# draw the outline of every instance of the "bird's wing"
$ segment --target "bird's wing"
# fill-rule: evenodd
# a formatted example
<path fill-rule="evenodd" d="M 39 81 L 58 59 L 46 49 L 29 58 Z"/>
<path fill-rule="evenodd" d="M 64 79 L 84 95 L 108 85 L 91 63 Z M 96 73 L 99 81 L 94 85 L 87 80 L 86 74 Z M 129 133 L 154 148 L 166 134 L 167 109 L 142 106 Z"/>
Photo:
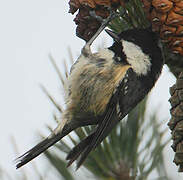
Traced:
<path fill-rule="evenodd" d="M 125 78 L 123 80 L 116 89 L 116 90 L 113 94 L 108 105 L 104 114 L 103 117 L 100 122 L 96 129 L 96 130 L 83 140 L 71 150 L 66 159 L 69 160 L 68 166 L 70 165 L 80 156 L 79 160 L 77 164 L 77 168 L 79 168 L 86 158 L 91 151 L 96 148 L 111 131 L 120 120 L 124 117 L 125 117 L 128 112 L 121 112 L 119 113 L 120 110 L 119 105 L 119 98 L 121 94 L 124 94 L 126 85 L 126 79 L 125 81 L 126 76 L 125 74 Z M 128 71 L 127 69 L 127 71 L 126 74 Z"/>
<path fill-rule="evenodd" d="M 77 168 L 79 168 L 82 164 L 90 152 L 97 147 L 97 145 L 101 143 L 104 138 L 108 135 L 113 128 L 113 126 L 119 122 L 118 120 L 114 119 L 115 113 L 115 107 L 114 107 L 109 110 L 108 111 L 105 116 L 101 123 L 98 126 L 94 134 L 92 135 L 93 137 L 90 142 L 89 144 L 84 150 L 81 154 L 79 161 L 77 163 Z"/>

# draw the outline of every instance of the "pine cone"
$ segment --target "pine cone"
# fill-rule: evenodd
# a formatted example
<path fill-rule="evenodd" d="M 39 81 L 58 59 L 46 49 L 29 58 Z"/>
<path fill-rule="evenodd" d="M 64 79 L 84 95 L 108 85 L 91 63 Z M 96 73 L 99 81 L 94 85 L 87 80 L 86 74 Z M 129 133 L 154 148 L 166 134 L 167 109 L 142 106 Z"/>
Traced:
<path fill-rule="evenodd" d="M 172 132 L 172 135 L 173 143 L 172 147 L 175 152 L 174 164 L 175 163 L 178 167 L 179 165 L 179 172 L 183 172 L 183 71 L 179 76 L 175 85 L 170 88 L 170 91 L 171 97 L 169 100 L 171 104 L 172 107 L 170 111 L 171 113 L 172 118 L 170 120 L 168 124 L 169 127 Z"/>
<path fill-rule="evenodd" d="M 90 16 L 90 15 L 89 11 L 94 10 L 97 16 L 99 16 L 103 18 L 104 19 L 108 17 L 109 15 L 109 11 L 107 7 L 110 7 L 115 10 L 121 5 L 124 5 L 123 0 L 70 0 L 69 3 L 70 7 L 69 12 L 73 14 L 79 9 L 79 11 L 74 20 L 77 26 L 76 31 L 76 35 L 82 39 L 83 39 L 86 41 L 88 41 L 96 32 L 102 23 L 98 21 L 98 20 Z"/>
<path fill-rule="evenodd" d="M 167 43 L 168 46 L 172 51 L 174 53 L 183 55 L 183 1 L 181 0 L 142 0 L 144 6 L 144 10 L 148 19 L 149 19 L 152 24 L 152 30 L 159 33 L 162 40 Z"/>
<path fill-rule="evenodd" d="M 89 11 L 91 10 L 88 8 L 81 8 L 80 10 L 79 8 L 79 13 L 77 14 L 75 19 L 74 20 L 77 26 L 76 31 L 76 35 L 80 38 L 86 41 L 90 40 L 90 39 L 96 32 L 102 23 L 98 21 L 98 20 L 90 16 Z M 95 10 L 95 12 L 97 15 L 103 17 L 101 18 L 106 18 L 109 14 L 108 10 L 105 8 L 99 10 Z"/>

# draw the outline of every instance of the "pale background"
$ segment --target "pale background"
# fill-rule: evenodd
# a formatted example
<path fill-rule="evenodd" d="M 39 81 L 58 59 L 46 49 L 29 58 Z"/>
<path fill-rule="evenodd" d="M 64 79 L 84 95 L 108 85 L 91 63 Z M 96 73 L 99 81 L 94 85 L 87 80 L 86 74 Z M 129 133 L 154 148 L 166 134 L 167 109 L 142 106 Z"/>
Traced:
<path fill-rule="evenodd" d="M 74 58 L 77 58 L 84 43 L 85 42 L 76 37 L 75 32 L 76 27 L 73 21 L 74 16 L 68 13 L 69 8 L 68 1 L 64 0 L 0 0 L 0 89 L 0 119 L 1 124 L 0 129 L 0 166 L 12 175 L 20 175 L 21 170 L 16 170 L 12 161 L 17 156 L 14 151 L 11 141 L 11 137 L 15 138 L 20 153 L 24 152 L 33 146 L 35 143 L 38 131 L 47 134 L 45 124 L 49 124 L 54 127 L 54 122 L 52 118 L 52 113 L 55 112 L 54 108 L 40 89 L 39 85 L 40 83 L 46 86 L 52 95 L 56 97 L 57 101 L 61 103 L 61 89 L 58 78 L 48 58 L 49 52 L 55 58 L 59 66 L 62 67 L 62 61 L 69 58 L 68 47 L 72 50 Z M 168 100 L 169 96 L 168 89 L 175 81 L 174 77 L 170 74 L 168 69 L 164 68 L 162 75 L 155 88 L 152 92 L 152 97 L 150 101 L 151 107 L 149 113 L 156 108 L 159 109 L 161 119 L 165 119 L 165 126 L 170 116 L 168 110 L 170 107 Z M 177 168 L 172 162 L 174 154 L 169 146 L 166 149 L 166 163 L 169 173 L 173 179 L 181 179 L 180 174 L 176 173 Z M 106 44 L 110 44 L 112 40 L 103 33 L 95 43 L 95 47 L 102 44 L 104 40 Z M 34 162 L 43 173 L 47 166 L 40 165 L 46 160 L 42 157 L 38 157 Z M 30 179 L 34 177 L 34 173 L 31 169 L 32 165 L 28 165 L 24 170 L 30 171 Z"/>

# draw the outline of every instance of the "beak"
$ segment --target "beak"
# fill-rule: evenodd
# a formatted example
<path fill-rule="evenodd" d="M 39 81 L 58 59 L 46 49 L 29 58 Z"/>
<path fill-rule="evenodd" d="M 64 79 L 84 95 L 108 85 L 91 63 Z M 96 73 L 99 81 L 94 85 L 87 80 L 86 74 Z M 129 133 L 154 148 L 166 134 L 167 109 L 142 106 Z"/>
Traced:
<path fill-rule="evenodd" d="M 115 41 L 119 42 L 120 40 L 119 36 L 114 32 L 108 29 L 105 30 L 107 34 L 113 38 L 114 40 Z"/>

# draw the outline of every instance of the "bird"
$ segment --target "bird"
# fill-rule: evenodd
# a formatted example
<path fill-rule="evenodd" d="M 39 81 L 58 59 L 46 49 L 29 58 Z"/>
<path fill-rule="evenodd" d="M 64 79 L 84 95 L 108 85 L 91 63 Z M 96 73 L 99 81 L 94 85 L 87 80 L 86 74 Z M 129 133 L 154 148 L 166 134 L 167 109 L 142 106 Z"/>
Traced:
<path fill-rule="evenodd" d="M 65 104 L 67 105 L 62 115 L 62 120 L 49 136 L 21 156 L 17 158 L 16 168 L 20 168 L 39 155 L 74 130 L 81 127 L 91 125 L 95 125 L 94 131 L 74 147 L 68 154 L 66 158 L 69 167 L 77 159 L 77 169 L 81 166 L 91 151 L 95 149 L 109 134 L 114 127 L 152 90 L 161 73 L 164 62 L 158 35 L 149 28 L 139 29 L 135 28 L 124 31 L 118 34 L 110 30 L 105 31 L 112 37 L 113 41 L 112 45 L 107 48 L 104 48 L 95 53 L 91 53 L 90 46 L 98 34 L 84 46 L 78 59 L 71 67 L 70 74 L 67 80 Z M 103 26 L 100 31 L 105 28 Z"/>

